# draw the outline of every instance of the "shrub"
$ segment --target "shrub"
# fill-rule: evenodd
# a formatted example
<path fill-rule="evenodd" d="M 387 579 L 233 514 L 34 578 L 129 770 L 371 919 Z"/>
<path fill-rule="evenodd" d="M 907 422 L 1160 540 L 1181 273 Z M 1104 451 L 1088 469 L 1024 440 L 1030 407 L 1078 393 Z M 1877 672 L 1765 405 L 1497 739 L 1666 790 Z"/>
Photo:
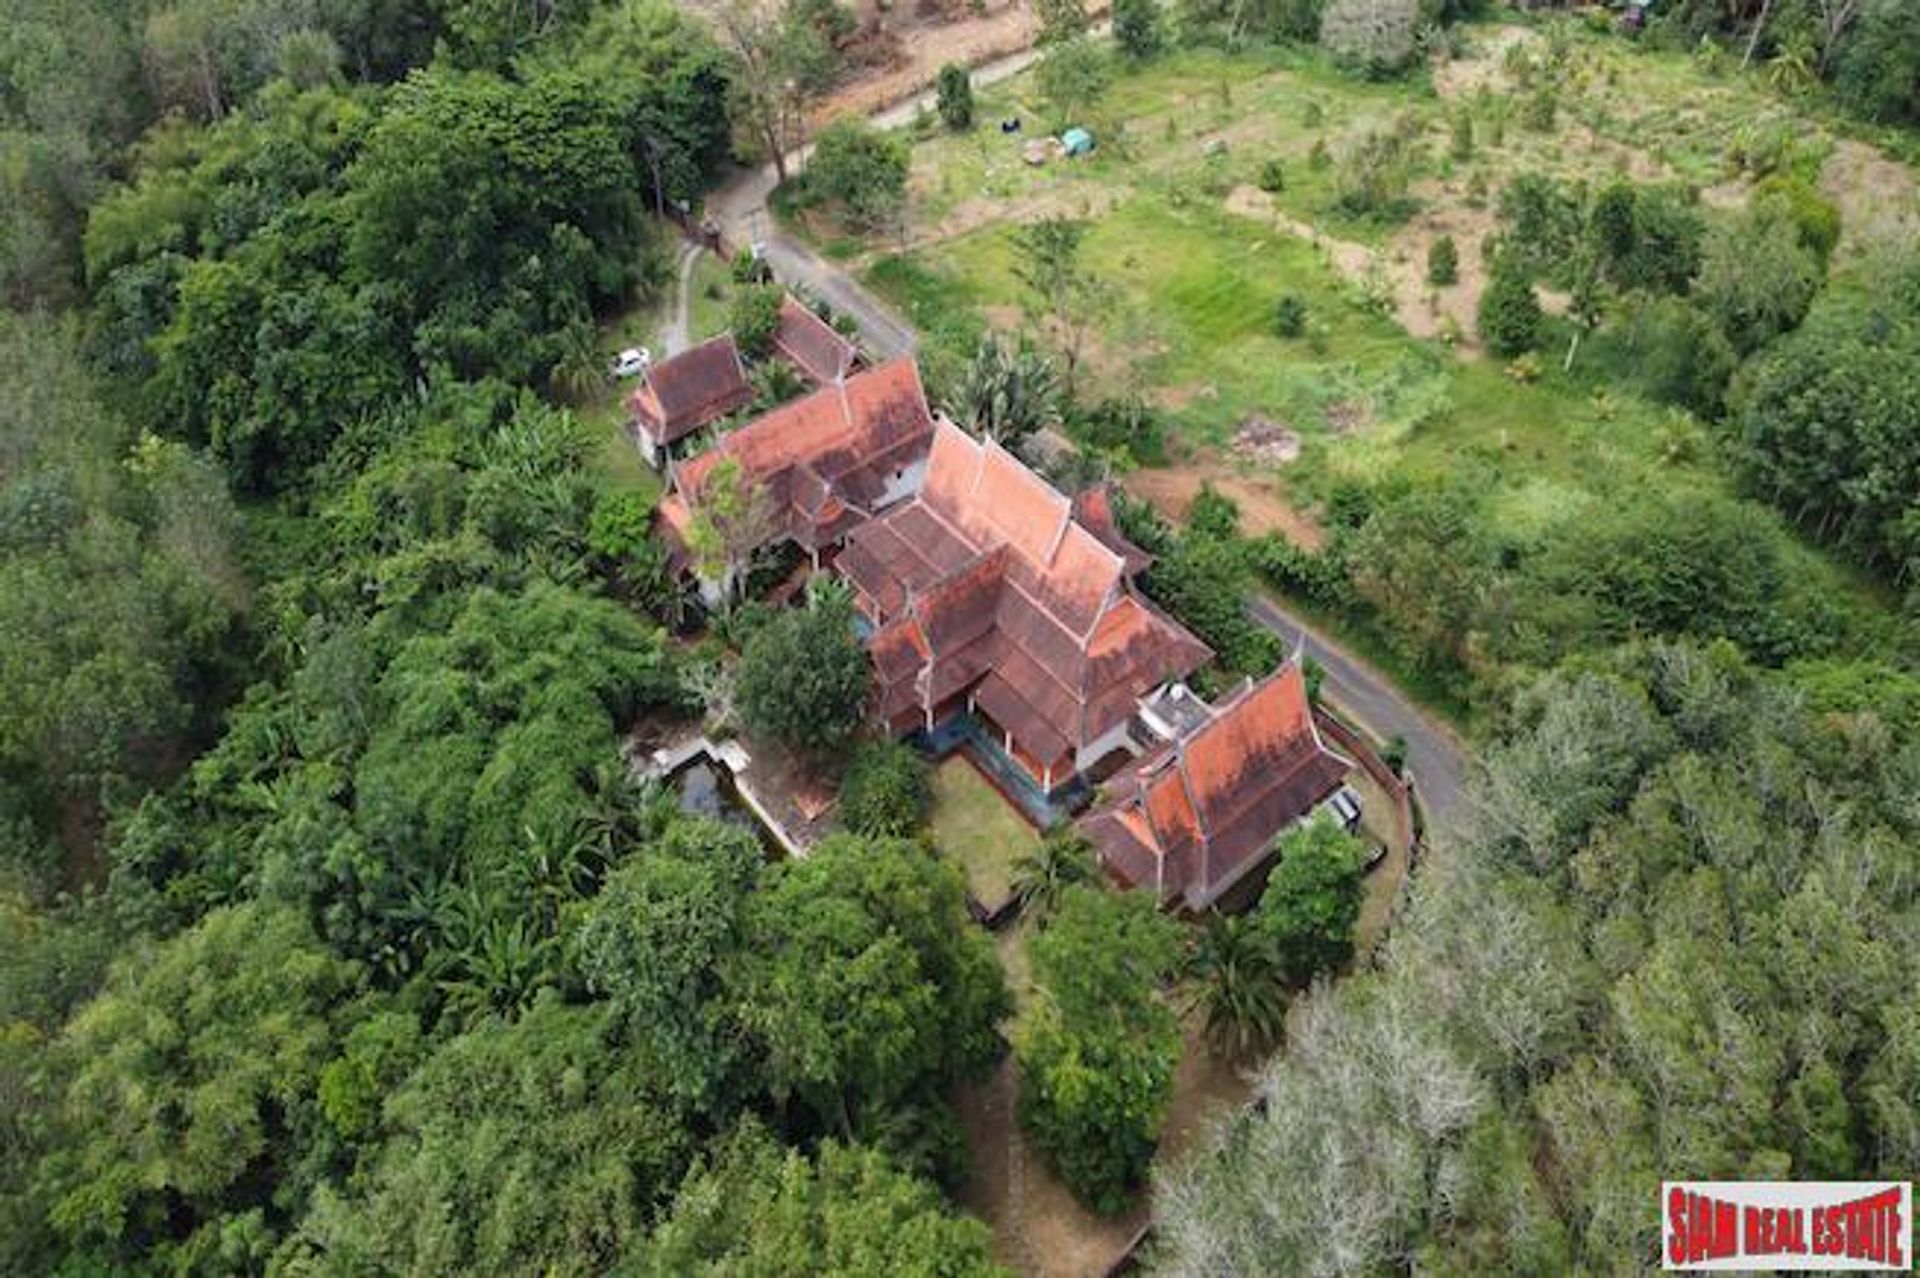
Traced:
<path fill-rule="evenodd" d="M 1276 157 L 1262 163 L 1257 179 L 1258 188 L 1269 193 L 1279 193 L 1285 189 L 1285 174 L 1283 162 Z"/>
<path fill-rule="evenodd" d="M 1541 84 L 1522 101 L 1521 123 L 1526 127 L 1537 132 L 1550 133 L 1555 129 L 1558 109 L 1558 91 L 1550 84 Z"/>
<path fill-rule="evenodd" d="M 1581 207 L 1565 185 L 1537 172 L 1518 175 L 1500 191 L 1499 207 L 1505 251 L 1500 254 L 1509 264 L 1532 273 L 1553 272 L 1570 259 L 1582 226 Z"/>
<path fill-rule="evenodd" d="M 1518 355 L 1507 364 L 1503 371 L 1509 379 L 1519 384 L 1528 385 L 1538 381 L 1543 371 L 1543 366 L 1537 351 L 1528 350 Z"/>
<path fill-rule="evenodd" d="M 1163 43 L 1163 17 L 1158 0 L 1114 0 L 1112 7 L 1112 25 L 1116 44 L 1127 57 L 1142 61 L 1159 52 Z"/>
<path fill-rule="evenodd" d="M 1308 318 L 1308 308 L 1306 302 L 1296 294 L 1288 293 L 1282 295 L 1275 303 L 1273 322 L 1274 330 L 1277 336 L 1288 339 L 1297 339 L 1305 332 Z"/>
<path fill-rule="evenodd" d="M 1651 300 L 1636 312 L 1627 330 L 1638 378 L 1647 391 L 1658 399 L 1687 408 L 1705 417 L 1716 417 L 1722 412 L 1726 389 L 1740 361 L 1716 322 L 1684 298 L 1668 297 Z"/>
<path fill-rule="evenodd" d="M 1225 541 L 1238 537 L 1240 512 L 1236 503 L 1213 488 L 1210 483 L 1203 483 L 1188 512 L 1187 522 L 1189 533 Z"/>
<path fill-rule="evenodd" d="M 1417 0 L 1330 0 L 1321 17 L 1320 38 L 1323 45 L 1342 61 L 1369 76 L 1384 76 L 1398 73 L 1408 65 L 1416 50 L 1416 34 L 1420 15 Z"/>
<path fill-rule="evenodd" d="M 1130 395 L 1101 401 L 1075 417 L 1073 424 L 1076 437 L 1088 448 L 1107 453 L 1123 451 L 1134 463 L 1151 466 L 1165 464 L 1166 452 L 1163 426 L 1152 405 L 1140 395 Z"/>
<path fill-rule="evenodd" d="M 1732 222 L 1717 226 L 1708 240 L 1696 291 L 1700 304 L 1718 320 L 1728 339 L 1741 354 L 1751 354 L 1776 337 L 1799 326 L 1822 282 L 1823 272 L 1818 256 L 1802 242 L 1799 229 L 1781 205 L 1761 202 Z"/>
<path fill-rule="evenodd" d="M 1431 244 L 1428 254 L 1427 277 L 1430 284 L 1442 287 L 1456 283 L 1458 278 L 1458 258 L 1456 244 L 1450 235 L 1442 235 Z"/>
<path fill-rule="evenodd" d="M 1751 205 L 1771 210 L 1794 225 L 1801 244 L 1813 253 L 1824 268 L 1838 242 L 1841 230 L 1840 210 L 1807 181 L 1785 174 L 1775 174 L 1761 181 L 1755 189 Z"/>
<path fill-rule="evenodd" d="M 1340 155 L 1336 173 L 1337 200 L 1344 211 L 1361 216 L 1389 216 L 1400 211 L 1407 196 L 1411 180 L 1409 147 L 1406 138 L 1396 130 L 1370 129 L 1348 144 Z"/>
<path fill-rule="evenodd" d="M 818 137 L 804 177 L 807 198 L 839 205 L 845 224 L 859 232 L 883 228 L 897 216 L 904 204 L 909 166 L 908 147 L 903 140 L 855 117 L 842 117 L 826 127 Z"/>
<path fill-rule="evenodd" d="M 1482 338 L 1495 354 L 1511 358 L 1532 350 L 1538 345 L 1544 317 L 1530 280 L 1524 272 L 1504 256 L 1495 262 L 1492 278 L 1479 303 L 1478 324 Z"/>
<path fill-rule="evenodd" d="M 1253 554 L 1259 573 L 1279 590 L 1323 607 L 1339 605 L 1347 594 L 1348 584 L 1344 563 L 1334 551 L 1317 553 L 1308 550 L 1274 532 L 1253 541 Z"/>
<path fill-rule="evenodd" d="M 955 131 L 964 131 L 972 128 L 974 109 L 973 91 L 966 67 L 949 62 L 940 69 L 937 84 L 937 112 L 948 128 Z"/>
<path fill-rule="evenodd" d="M 736 344 L 744 356 L 750 359 L 762 359 L 771 351 L 774 334 L 778 325 L 778 313 L 783 294 L 778 286 L 770 284 L 754 284 L 737 290 L 730 304 L 729 325 Z"/>
<path fill-rule="evenodd" d="M 868 836 L 906 837 L 923 828 L 932 796 L 926 762 L 911 749 L 897 742 L 887 741 L 863 745 L 856 753 L 844 779 L 840 797 L 840 820 L 847 829 Z"/>
<path fill-rule="evenodd" d="M 1461 110 L 1452 114 L 1450 125 L 1450 155 L 1457 161 L 1464 162 L 1472 158 L 1475 142 L 1473 120 L 1469 111 Z"/>

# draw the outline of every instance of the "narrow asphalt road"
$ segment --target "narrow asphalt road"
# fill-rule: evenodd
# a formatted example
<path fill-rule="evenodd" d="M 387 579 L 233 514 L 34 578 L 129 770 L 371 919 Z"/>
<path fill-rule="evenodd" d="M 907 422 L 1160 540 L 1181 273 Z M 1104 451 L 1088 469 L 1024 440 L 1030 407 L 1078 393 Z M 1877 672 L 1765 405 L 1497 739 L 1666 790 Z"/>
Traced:
<path fill-rule="evenodd" d="M 914 329 L 838 267 L 825 261 L 780 227 L 765 203 L 779 181 L 772 162 L 738 170 L 708 197 L 708 210 L 729 245 L 762 244 L 765 257 L 781 283 L 803 287 L 827 301 L 836 313 L 851 316 L 859 326 L 862 342 L 872 357 L 882 360 L 915 349 L 919 337 Z M 1027 70 L 1039 55 L 1031 49 L 980 65 L 969 74 L 976 91 Z M 936 95 L 930 88 L 869 117 L 880 128 L 896 128 L 909 124 L 922 109 L 932 109 Z M 800 171 L 812 149 L 804 146 L 788 154 L 786 161 L 790 171 Z M 1103 23 L 1095 34 L 1107 30 Z"/>
<path fill-rule="evenodd" d="M 1428 820 L 1429 830 L 1447 824 L 1462 813 L 1470 760 L 1466 748 L 1454 732 L 1418 708 L 1381 673 L 1321 635 L 1267 596 L 1253 595 L 1247 602 L 1247 612 L 1256 622 L 1302 650 L 1326 671 L 1321 693 L 1344 716 L 1380 740 L 1401 737 L 1407 744 L 1407 768 Z"/>

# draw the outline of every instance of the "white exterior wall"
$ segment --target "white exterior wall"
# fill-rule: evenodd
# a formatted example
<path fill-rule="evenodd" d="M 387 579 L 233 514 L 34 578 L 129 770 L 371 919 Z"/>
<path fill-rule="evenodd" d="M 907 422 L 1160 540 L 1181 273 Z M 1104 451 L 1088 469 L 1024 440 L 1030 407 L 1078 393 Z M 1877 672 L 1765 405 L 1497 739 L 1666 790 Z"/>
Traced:
<path fill-rule="evenodd" d="M 923 486 L 928 461 L 924 457 L 904 467 L 897 476 L 890 478 L 882 493 L 875 503 L 874 510 L 884 509 L 917 494 Z"/>
<path fill-rule="evenodd" d="M 645 462 L 654 469 L 661 469 L 663 461 L 663 452 L 645 425 L 630 419 L 631 433 Z"/>
<path fill-rule="evenodd" d="M 1123 748 L 1136 757 L 1140 752 L 1140 747 L 1133 739 L 1130 731 L 1131 719 L 1122 719 L 1115 727 L 1079 749 L 1075 756 L 1075 772 L 1085 770 L 1115 750 Z"/>

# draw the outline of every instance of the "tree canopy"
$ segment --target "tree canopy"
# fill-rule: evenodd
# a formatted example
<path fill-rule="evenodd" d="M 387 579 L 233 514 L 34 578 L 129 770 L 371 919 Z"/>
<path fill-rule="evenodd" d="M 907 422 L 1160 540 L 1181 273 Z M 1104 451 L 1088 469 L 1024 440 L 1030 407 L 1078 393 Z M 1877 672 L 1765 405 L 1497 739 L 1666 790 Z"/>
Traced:
<path fill-rule="evenodd" d="M 1864 711 L 1809 712 L 1792 678 L 1754 668 L 1722 644 L 1631 646 L 1544 678 L 1521 698 L 1507 738 L 1488 753 L 1469 829 L 1415 880 L 1409 914 L 1388 942 L 1383 970 L 1310 998 L 1300 1029 L 1262 1075 L 1261 1100 L 1160 1186 L 1161 1268 L 1175 1274 L 1336 1264 L 1364 1271 L 1414 1261 L 1437 1272 L 1572 1271 L 1655 1253 L 1659 1207 L 1643 1190 L 1651 1177 L 1877 1177 L 1915 1160 L 1916 1064 L 1912 991 L 1894 977 L 1917 904 L 1903 870 L 1920 835 L 1907 794 L 1920 744 Z"/>
<path fill-rule="evenodd" d="M 1175 1016 L 1157 989 L 1178 963 L 1178 934 L 1147 893 L 1112 893 L 1093 886 L 1068 887 L 1048 928 L 1031 940 L 1031 958 L 1039 995 L 1015 1037 L 1021 1076 L 1019 1111 L 1022 1125 L 1076 1195 L 1100 1212 L 1111 1213 L 1124 1207 L 1129 1192 L 1146 1174 L 1169 1101 L 1181 1042 Z"/>
<path fill-rule="evenodd" d="M 991 1260 L 985 1228 L 976 1221 L 956 1219 L 931 1187 L 897 1171 L 877 1151 L 827 1140 L 813 1159 L 781 1148 L 756 1127 L 747 1124 L 720 1142 L 712 1161 L 688 1177 L 651 1244 L 621 1273 L 640 1278 L 773 1273 L 839 1278 L 881 1273 L 925 1275 L 929 1278 L 989 1278 L 1002 1272 Z"/>
<path fill-rule="evenodd" d="M 743 646 L 739 671 L 739 696 L 742 710 L 749 728 L 805 751 L 824 752 L 846 743 L 860 721 L 867 699 L 870 677 L 866 655 L 854 633 L 854 610 L 845 592 L 829 588 L 811 590 L 804 606 L 784 611 L 754 631 Z"/>

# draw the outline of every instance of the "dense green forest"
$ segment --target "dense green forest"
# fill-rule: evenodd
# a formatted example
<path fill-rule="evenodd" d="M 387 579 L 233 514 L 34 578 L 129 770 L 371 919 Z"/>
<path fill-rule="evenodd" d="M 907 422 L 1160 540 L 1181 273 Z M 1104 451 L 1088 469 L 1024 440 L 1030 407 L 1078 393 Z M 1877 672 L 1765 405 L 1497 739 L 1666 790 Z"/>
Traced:
<path fill-rule="evenodd" d="M 1675 1166 L 1737 1178 L 1902 1177 L 1920 1162 L 1920 1005 L 1909 973 L 1920 917 L 1915 887 L 1920 751 L 1911 727 L 1914 681 L 1879 688 L 1871 704 L 1905 708 L 1902 734 L 1871 709 L 1840 711 L 1782 687 L 1724 644 L 1626 647 L 1551 675 L 1519 700 L 1506 741 L 1487 756 L 1479 821 L 1430 865 L 1380 970 L 1319 998 L 1261 1080 L 1262 1106 L 1220 1130 L 1215 1146 L 1162 1185 L 1160 1262 L 1166 1273 L 1385 1272 L 1410 1264 L 1441 1274 L 1625 1272 L 1658 1267 L 1659 1239 L 1649 1192 Z"/>
<path fill-rule="evenodd" d="M 673 243 L 657 212 L 701 193 L 828 82 L 852 15 L 823 0 L 733 6 L 713 30 L 659 0 L 0 0 L 0 1017 L 0 1272 L 30 1274 L 995 1274 L 989 1230 L 953 1205 L 968 1157 L 951 1095 L 1013 1052 L 1032 1138 L 1089 1202 L 1120 1204 L 1151 1161 L 1179 1036 L 1164 990 L 1196 944 L 1139 900 L 1092 890 L 1077 850 L 1049 842 L 1029 872 L 1054 878 L 1033 960 L 1046 1009 L 1007 1042 L 1010 984 L 953 868 L 924 837 L 925 777 L 882 749 L 857 755 L 839 833 L 794 861 L 633 781 L 620 747 L 636 718 L 710 710 L 717 649 L 740 647 L 742 713 L 819 751 L 840 751 L 863 683 L 842 600 L 727 619 L 703 645 L 685 645 L 643 502 L 594 460 L 606 441 L 566 406 L 603 376 L 600 323 L 666 286 Z M 1537 187 L 1500 207 L 1506 234 L 1546 255 L 1517 273 L 1652 294 L 1667 362 L 1630 375 L 1702 423 L 1675 446 L 1716 450 L 1738 492 L 1682 502 L 1651 494 L 1609 531 L 1524 547 L 1477 540 L 1470 484 L 1336 492 L 1326 548 L 1241 536 L 1231 505 L 1201 503 L 1184 529 L 1127 512 L 1157 562 L 1148 587 L 1221 651 L 1220 676 L 1270 669 L 1280 650 L 1237 606 L 1253 581 L 1361 611 L 1410 666 L 1472 672 L 1489 730 L 1470 824 L 1433 849 L 1380 963 L 1312 994 L 1261 1079 L 1261 1107 L 1230 1118 L 1194 1159 L 1157 1169 L 1155 1264 L 1171 1272 L 1544 1272 L 1646 1268 L 1661 1176 L 1898 1176 L 1920 1165 L 1920 1011 L 1909 968 L 1920 939 L 1920 269 L 1908 244 L 1829 280 L 1820 205 L 1790 181 L 1740 240 L 1717 244 L 1679 203 Z M 1867 127 L 1920 121 L 1920 7 L 1684 0 L 1646 37 L 1746 60 Z M 1229 5 L 1125 6 L 1130 43 L 1310 40 L 1342 0 Z M 1084 439 L 1152 433 L 1122 406 L 1074 404 L 1030 353 L 992 350 L 947 401 L 1026 402 Z M 1750 498 L 1850 563 L 1860 588 L 1832 594 Z M 900 156 L 847 128 L 845 164 L 906 178 Z M 1340 944 L 1282 965 L 1293 986 L 1348 959 Z M 840 723 L 793 708 L 794 662 Z M 1470 17 L 1475 5 L 1407 3 L 1424 24 Z M 1252 1001 L 1270 1031 L 1285 1012 L 1277 976 Z M 1231 928 L 1198 943 L 1200 971 L 1220 971 Z"/>

